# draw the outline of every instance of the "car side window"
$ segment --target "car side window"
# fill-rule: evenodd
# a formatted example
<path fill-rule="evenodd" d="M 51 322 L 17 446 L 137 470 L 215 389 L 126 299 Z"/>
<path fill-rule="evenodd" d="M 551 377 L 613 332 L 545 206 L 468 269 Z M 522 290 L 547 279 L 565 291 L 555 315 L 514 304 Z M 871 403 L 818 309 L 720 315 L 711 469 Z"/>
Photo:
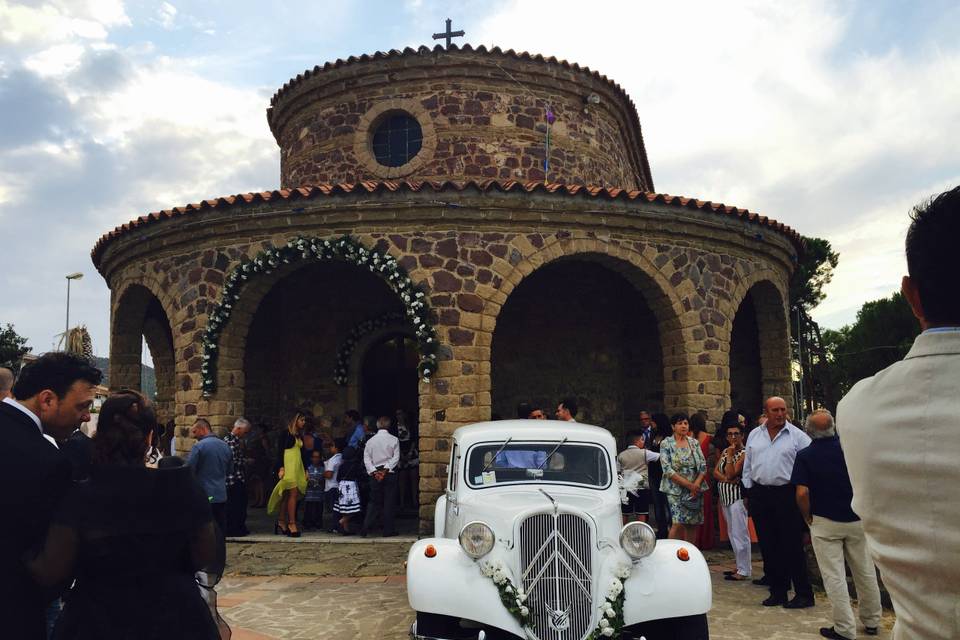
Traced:
<path fill-rule="evenodd" d="M 457 480 L 459 472 L 459 448 L 457 443 L 455 441 L 452 451 L 451 458 L 451 462 L 449 466 L 449 487 L 451 491 L 455 491 L 457 486 Z"/>

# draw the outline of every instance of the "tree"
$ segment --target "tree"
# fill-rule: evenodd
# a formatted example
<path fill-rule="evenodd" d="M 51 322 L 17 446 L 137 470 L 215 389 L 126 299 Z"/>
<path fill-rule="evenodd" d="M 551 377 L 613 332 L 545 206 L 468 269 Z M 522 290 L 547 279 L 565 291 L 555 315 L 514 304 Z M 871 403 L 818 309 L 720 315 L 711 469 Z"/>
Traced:
<path fill-rule="evenodd" d="M 827 354 L 836 383 L 837 395 L 842 396 L 859 380 L 873 375 L 905 357 L 921 329 L 908 304 L 900 292 L 889 297 L 865 303 L 858 312 L 855 322 L 837 331 L 824 332 Z"/>
<path fill-rule="evenodd" d="M 804 237 L 804 249 L 790 283 L 791 334 L 800 369 L 802 397 L 800 397 L 801 413 L 823 405 L 834 411 L 837 399 L 820 327 L 810 316 L 810 312 L 826 297 L 824 287 L 832 280 L 833 271 L 839 263 L 839 255 L 833 251 L 828 240 Z"/>
<path fill-rule="evenodd" d="M 31 348 L 26 346 L 27 339 L 16 333 L 12 324 L 7 323 L 5 328 L 0 328 L 0 366 L 12 369 L 16 372 L 19 368 L 22 357 L 31 351 Z"/>

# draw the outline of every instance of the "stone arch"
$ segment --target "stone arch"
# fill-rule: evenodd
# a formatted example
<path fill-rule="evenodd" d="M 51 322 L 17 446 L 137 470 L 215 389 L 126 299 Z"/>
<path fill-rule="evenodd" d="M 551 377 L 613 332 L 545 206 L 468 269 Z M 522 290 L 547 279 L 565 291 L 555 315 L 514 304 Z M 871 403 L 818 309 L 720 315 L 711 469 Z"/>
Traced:
<path fill-rule="evenodd" d="M 370 349 L 388 336 L 402 334 L 413 338 L 414 334 L 408 323 L 397 322 L 363 335 L 354 348 L 350 356 L 348 368 L 348 379 L 346 387 L 347 399 L 347 404 L 352 407 L 358 407 L 362 405 L 361 383 L 363 374 L 362 365 Z"/>
<path fill-rule="evenodd" d="M 786 295 L 774 273 L 768 270 L 760 270 L 740 280 L 732 298 L 728 338 L 730 346 L 729 370 L 730 376 L 730 406 L 741 408 L 753 415 L 759 412 L 763 399 L 775 395 L 782 396 L 790 407 L 793 403 L 791 364 L 790 330 L 787 315 Z"/>
<path fill-rule="evenodd" d="M 145 339 L 153 360 L 156 379 L 156 396 L 154 400 L 158 417 L 163 423 L 175 416 L 175 364 L 173 332 L 170 321 L 169 306 L 163 304 L 154 283 L 144 282 L 130 282 L 116 296 L 111 333 L 110 354 L 110 385 L 112 389 L 130 388 L 142 391 L 142 344 Z"/>
<path fill-rule="evenodd" d="M 502 367 L 494 358 L 498 340 L 497 327 L 506 317 L 503 312 L 530 278 L 548 275 L 554 269 L 567 269 L 570 276 L 578 272 L 612 290 L 603 294 L 608 295 L 618 287 L 617 281 L 626 283 L 624 306 L 631 309 L 632 316 L 621 325 L 625 329 L 619 363 L 607 362 L 608 366 L 621 367 L 624 388 L 623 399 L 630 399 L 619 403 L 607 398 L 609 406 L 620 405 L 620 418 L 611 418 L 611 411 L 595 404 L 582 412 L 587 419 L 608 420 L 607 424 L 627 428 L 637 420 L 639 409 L 663 409 L 675 407 L 678 401 L 676 392 L 668 392 L 666 382 L 673 378 L 673 372 L 690 364 L 683 342 L 682 322 L 678 310 L 683 308 L 677 299 L 675 288 L 655 264 L 636 251 L 602 241 L 575 239 L 549 243 L 519 262 L 505 276 L 500 290 L 502 302 L 493 305 L 496 316 L 492 318 L 491 390 L 497 397 L 494 402 L 501 412 L 512 409 L 506 406 L 497 379 L 503 376 Z M 656 371 L 641 370 L 638 361 L 656 362 Z M 633 396 L 625 390 L 629 388 L 644 391 Z M 588 276 L 584 273 L 595 267 L 601 268 Z M 643 340 L 651 333 L 655 333 L 651 340 Z M 611 308 L 611 316 L 616 315 L 616 309 Z M 631 299 L 630 294 L 636 292 L 637 298 Z M 582 265 L 574 269 L 575 262 Z M 529 296 L 524 292 L 522 300 Z"/>
<path fill-rule="evenodd" d="M 421 354 L 420 372 L 426 378 L 436 373 L 436 352 L 438 341 L 432 322 L 429 301 L 419 285 L 414 283 L 407 272 L 390 253 L 377 247 L 370 249 L 349 235 L 336 238 L 293 237 L 284 245 L 269 248 L 257 255 L 253 260 L 241 263 L 232 270 L 221 293 L 220 303 L 211 310 L 204 339 L 204 362 L 202 374 L 205 395 L 214 395 L 216 389 L 232 389 L 217 398 L 242 403 L 244 347 L 251 323 L 263 299 L 281 279 L 307 264 L 330 261 L 352 264 L 380 278 L 397 296 L 414 326 Z M 211 366 L 215 372 L 212 376 L 207 373 Z"/>

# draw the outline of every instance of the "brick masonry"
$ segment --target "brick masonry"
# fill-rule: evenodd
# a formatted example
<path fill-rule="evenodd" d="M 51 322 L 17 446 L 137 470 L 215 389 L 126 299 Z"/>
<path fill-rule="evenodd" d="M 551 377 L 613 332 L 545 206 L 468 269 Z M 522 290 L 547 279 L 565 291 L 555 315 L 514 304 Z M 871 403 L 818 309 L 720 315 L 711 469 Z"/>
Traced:
<path fill-rule="evenodd" d="M 284 187 L 406 177 L 428 180 L 493 178 L 613 186 L 628 189 L 652 190 L 640 129 L 632 103 L 622 90 L 588 71 L 568 69 L 557 63 L 534 62 L 510 56 L 462 50 L 431 51 L 370 62 L 349 64 L 314 74 L 276 95 L 268 119 L 281 150 L 281 182 Z M 399 168 L 380 166 L 372 156 L 370 138 L 383 115 L 402 110 L 422 123 L 424 147 L 415 159 Z M 549 172 L 544 173 L 548 108 L 557 118 L 550 131 Z M 591 94 L 599 97 L 599 104 L 587 104 L 584 99 Z"/>

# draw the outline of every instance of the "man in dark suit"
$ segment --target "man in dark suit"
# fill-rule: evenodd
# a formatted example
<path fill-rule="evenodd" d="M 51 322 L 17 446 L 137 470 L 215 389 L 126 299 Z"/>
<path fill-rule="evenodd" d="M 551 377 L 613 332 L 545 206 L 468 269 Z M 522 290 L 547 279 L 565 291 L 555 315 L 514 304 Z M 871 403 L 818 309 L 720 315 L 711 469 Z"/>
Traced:
<path fill-rule="evenodd" d="M 103 374 L 84 359 L 68 353 L 48 353 L 24 367 L 13 388 L 13 396 L 0 402 L 0 511 L 4 516 L 0 521 L 0 626 L 3 638 L 11 640 L 40 640 L 46 637 L 44 615 L 47 602 L 54 594 L 45 594 L 28 577 L 23 566 L 23 556 L 43 541 L 55 507 L 69 486 L 71 473 L 70 462 L 44 436 L 44 432 L 58 441 L 64 440 L 83 422 L 89 420 L 94 386 L 100 383 Z"/>

